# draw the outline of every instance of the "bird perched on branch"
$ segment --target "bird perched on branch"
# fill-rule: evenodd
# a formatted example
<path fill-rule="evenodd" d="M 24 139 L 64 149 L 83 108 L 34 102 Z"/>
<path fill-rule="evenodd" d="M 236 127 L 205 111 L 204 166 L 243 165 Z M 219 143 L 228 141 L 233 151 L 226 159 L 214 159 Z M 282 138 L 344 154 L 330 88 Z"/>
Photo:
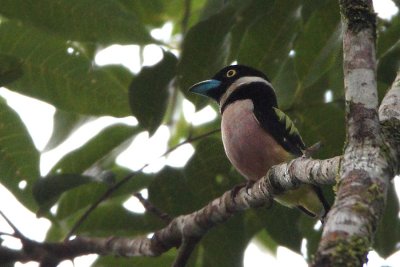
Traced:
<path fill-rule="evenodd" d="M 297 129 L 290 118 L 278 108 L 275 92 L 269 79 L 262 72 L 243 65 L 231 65 L 222 69 L 211 79 L 196 84 L 189 88 L 191 92 L 210 97 L 219 103 L 222 118 L 221 123 L 222 140 L 227 157 L 237 170 L 250 182 L 254 182 L 263 177 L 272 166 L 303 155 L 306 147 Z M 296 207 L 308 215 L 322 220 L 325 216 L 329 209 L 329 205 L 323 196 L 320 188 L 313 185 L 301 185 L 298 189 L 286 191 L 283 195 L 278 195 L 275 199 L 282 204 L 291 207 Z"/>

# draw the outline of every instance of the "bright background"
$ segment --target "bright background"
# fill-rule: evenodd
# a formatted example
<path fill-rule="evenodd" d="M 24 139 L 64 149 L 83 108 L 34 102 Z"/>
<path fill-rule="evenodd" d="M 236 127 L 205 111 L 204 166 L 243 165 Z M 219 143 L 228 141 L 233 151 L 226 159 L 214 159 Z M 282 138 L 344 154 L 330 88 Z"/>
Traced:
<path fill-rule="evenodd" d="M 193 147 L 189 144 L 183 146 L 167 156 L 160 158 L 159 156 L 167 150 L 167 142 L 170 133 L 167 127 L 161 126 L 150 139 L 147 133 L 139 134 L 128 148 L 118 157 L 117 162 L 121 165 L 136 170 L 147 163 L 152 163 L 144 171 L 149 172 L 156 172 L 166 165 L 178 167 L 184 165 L 194 152 Z M 10 91 L 5 88 L 0 88 L 0 95 L 7 99 L 7 103 L 16 110 L 26 125 L 38 150 L 43 150 L 47 143 L 52 133 L 55 108 L 48 104 Z M 16 226 L 26 236 L 37 241 L 43 241 L 51 223 L 46 219 L 39 218 L 20 204 L 10 192 L 0 184 L 0 209 Z M 138 73 L 142 66 L 150 66 L 158 62 L 162 57 L 162 52 L 158 46 L 152 45 L 146 46 L 143 51 L 143 61 L 141 66 L 139 59 L 141 53 L 139 46 L 133 45 L 124 46 L 114 45 L 98 52 L 96 59 L 96 65 L 122 64 L 134 73 Z M 41 155 L 41 174 L 45 175 L 63 155 L 79 147 L 105 127 L 116 122 L 123 122 L 129 124 L 137 124 L 136 118 L 132 117 L 117 119 L 110 117 L 102 117 L 83 126 L 79 129 L 66 141 L 58 147 Z M 253 241 L 249 245 L 245 253 L 244 262 L 244 267 L 273 266 L 307 266 L 303 256 L 293 252 L 285 247 L 279 247 L 276 255 L 272 254 Z M 196 113 L 190 101 L 184 101 L 184 112 L 186 120 L 196 125 L 215 119 L 217 115 L 210 106 Z M 400 266 L 400 252 L 396 253 L 384 261 L 376 252 L 371 251 L 368 256 L 369 261 L 367 266 Z M 389 19 L 399 11 L 391 0 L 374 0 L 375 10 L 381 18 Z M 62 267 L 73 266 L 79 267 L 88 266 L 97 258 L 96 254 L 75 258 L 74 263 L 66 261 L 61 264 Z M 155 38 L 162 40 L 171 38 L 172 30 L 172 25 L 167 23 L 161 29 L 153 30 L 151 35 Z M 124 207 L 135 212 L 144 212 L 144 207 L 133 197 L 124 203 Z M 21 248 L 20 242 L 12 238 L 5 238 L 4 245 L 17 249 Z M 13 232 L 3 219 L 0 219 L 0 232 Z M 14 266 L 38 266 L 37 262 L 24 264 L 18 263 Z M 395 181 L 396 191 L 400 193 L 400 186 L 399 177 Z M 21 189 L 25 186 L 22 181 L 19 185 Z M 132 151 L 141 151 L 139 155 Z M 142 194 L 146 196 L 145 189 Z"/>

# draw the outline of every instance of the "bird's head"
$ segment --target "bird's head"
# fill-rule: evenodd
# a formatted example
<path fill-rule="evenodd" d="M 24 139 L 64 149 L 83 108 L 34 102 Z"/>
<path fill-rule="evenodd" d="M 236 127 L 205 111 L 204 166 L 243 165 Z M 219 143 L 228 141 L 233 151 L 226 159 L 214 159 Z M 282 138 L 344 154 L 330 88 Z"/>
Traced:
<path fill-rule="evenodd" d="M 231 94 L 238 87 L 243 84 L 260 81 L 264 81 L 270 83 L 269 79 L 261 72 L 257 70 L 247 66 L 241 65 L 231 65 L 222 69 L 217 73 L 209 80 L 202 81 L 192 86 L 189 90 L 191 92 L 209 97 L 220 103 L 221 99 L 225 98 Z"/>

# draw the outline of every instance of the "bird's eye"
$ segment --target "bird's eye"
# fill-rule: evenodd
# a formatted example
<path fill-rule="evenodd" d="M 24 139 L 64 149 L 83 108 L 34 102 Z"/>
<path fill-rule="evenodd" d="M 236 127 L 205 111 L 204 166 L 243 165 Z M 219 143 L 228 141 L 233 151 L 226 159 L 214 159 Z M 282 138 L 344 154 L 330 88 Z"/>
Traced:
<path fill-rule="evenodd" d="M 232 70 L 227 71 L 226 76 L 229 78 L 234 76 L 235 74 L 236 76 L 236 71 L 234 69 L 230 69 Z"/>

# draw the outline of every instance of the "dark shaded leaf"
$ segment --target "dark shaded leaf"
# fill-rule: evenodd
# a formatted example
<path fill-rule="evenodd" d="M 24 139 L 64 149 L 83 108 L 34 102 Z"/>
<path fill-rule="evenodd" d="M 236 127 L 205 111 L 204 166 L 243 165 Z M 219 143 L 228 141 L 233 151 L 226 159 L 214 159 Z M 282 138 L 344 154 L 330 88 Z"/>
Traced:
<path fill-rule="evenodd" d="M 307 257 L 308 261 L 310 261 L 315 254 L 317 250 L 321 236 L 322 232 L 322 225 L 319 230 L 315 230 L 314 227 L 317 222 L 316 220 L 309 217 L 303 216 L 302 216 L 299 221 L 299 227 L 302 234 L 305 239 L 306 239 L 307 243 L 307 255 L 303 255 Z"/>
<path fill-rule="evenodd" d="M 40 207 L 39 210 L 39 214 L 50 208 L 55 204 L 61 194 L 71 189 L 79 186 L 93 181 L 92 177 L 76 174 L 58 174 L 50 175 L 41 179 L 37 180 L 33 187 L 33 196 Z"/>
<path fill-rule="evenodd" d="M 287 247 L 296 252 L 300 253 L 302 234 L 299 228 L 299 221 L 301 216 L 305 216 L 299 210 L 295 209 L 291 209 L 283 206 L 277 203 L 274 203 L 273 207 L 268 209 L 259 208 L 255 211 L 258 217 L 260 223 L 262 223 L 263 228 L 267 231 L 269 236 L 279 245 Z"/>
<path fill-rule="evenodd" d="M 378 26 L 377 28 L 379 37 L 377 40 L 377 58 L 379 59 L 382 57 L 394 47 L 400 40 L 399 34 L 398 34 L 400 30 L 400 16 L 396 16 L 390 21 L 378 20 Z"/>
<path fill-rule="evenodd" d="M 148 189 L 149 193 L 149 201 L 158 208 L 172 216 L 184 214 L 194 211 L 198 206 L 194 202 L 195 199 L 192 192 L 188 190 L 188 186 L 186 180 L 185 180 L 181 171 L 175 170 L 167 167 L 161 172 L 157 174 L 155 179 Z M 186 205 L 182 205 L 183 202 Z"/>
<path fill-rule="evenodd" d="M 398 245 L 400 238 L 400 221 L 398 216 L 399 212 L 399 200 L 395 190 L 393 184 L 391 184 L 388 189 L 387 199 L 386 204 L 386 209 L 384 214 L 379 224 L 375 237 L 375 241 L 373 247 L 379 254 L 380 256 L 385 258 L 389 256 L 398 250 Z M 399 179 L 398 177 L 394 179 Z"/>
<path fill-rule="evenodd" d="M 329 103 L 325 104 L 321 103 L 288 113 L 293 115 L 295 111 L 297 116 L 290 116 L 294 119 L 296 119 L 296 124 L 307 146 L 310 146 L 315 143 L 321 141 L 322 143 L 322 147 L 315 155 L 316 158 L 327 158 L 342 154 L 342 152 L 345 140 L 345 134 L 344 107 L 336 103 Z M 302 116 L 299 116 L 300 112 Z"/>
<path fill-rule="evenodd" d="M 379 59 L 377 71 L 377 77 L 378 81 L 384 83 L 388 85 L 391 85 L 395 78 L 400 66 L 400 42 L 398 42 Z"/>
<path fill-rule="evenodd" d="M 294 38 L 297 34 L 301 22 L 298 11 L 301 1 L 280 0 L 282 1 L 254 1 L 254 5 L 250 7 L 252 11 L 246 14 L 252 18 L 258 18 L 253 21 L 248 29 L 245 33 L 241 42 L 238 57 L 239 63 L 252 66 L 265 72 L 267 76 L 273 79 L 280 68 L 281 63 L 287 58 L 293 42 Z"/>
<path fill-rule="evenodd" d="M 0 177 L 0 181 L 7 189 L 11 191 L 16 198 L 31 211 L 33 211 L 37 208 L 32 195 L 32 188 L 33 184 L 39 177 L 39 155 L 27 130 L 22 122 L 16 112 L 9 107 L 1 97 L 0 100 Z M 26 181 L 26 186 L 23 190 L 19 188 L 19 182 Z"/>
<path fill-rule="evenodd" d="M 78 234 L 86 234 L 90 233 L 97 236 L 121 236 L 144 235 L 161 228 L 165 226 L 164 222 L 160 219 L 149 213 L 141 214 L 129 211 L 122 206 L 120 201 L 120 203 L 105 204 L 98 207 L 78 230 Z M 109 218 L 118 218 L 118 220 L 112 220 Z"/>
<path fill-rule="evenodd" d="M 33 28 L 25 27 L 9 22 L 5 22 L 0 25 L 0 53 L 6 53 L 22 59 L 23 77 L 8 85 L 8 88 L 17 92 L 49 102 L 58 108 L 73 112 L 91 115 L 101 115 L 126 116 L 130 114 L 128 103 L 128 86 L 132 76 L 128 71 L 121 67 L 110 67 L 96 68 L 92 66 L 92 62 L 76 49 L 70 55 L 66 50 L 72 47 L 60 38 L 48 35 Z"/>
<path fill-rule="evenodd" d="M 236 184 L 238 184 L 244 181 L 234 172 L 231 164 L 226 157 L 221 140 L 219 136 L 211 136 L 195 144 L 196 150 L 194 155 L 187 164 L 184 171 L 185 176 L 185 180 L 190 191 L 194 196 L 192 203 L 196 203 L 199 208 L 213 199 L 219 197 L 224 192 L 232 188 Z"/>
<path fill-rule="evenodd" d="M 294 60 L 292 57 L 287 57 L 281 64 L 280 68 L 277 72 L 275 78 L 271 81 L 273 81 L 273 85 L 276 92 L 279 105 L 280 108 L 284 110 L 292 105 L 294 98 L 294 93 L 297 89 L 299 85 L 298 78 L 295 71 Z"/>
<path fill-rule="evenodd" d="M 208 232 L 199 245 L 199 255 L 197 261 L 202 264 L 190 265 L 192 266 L 198 266 L 207 267 L 211 266 L 228 267 L 243 267 L 243 258 L 245 249 L 248 243 L 248 239 L 244 231 L 243 214 L 241 215 L 235 216 L 222 225 L 218 225 Z"/>
<path fill-rule="evenodd" d="M 176 69 L 177 59 L 171 52 L 164 52 L 164 58 L 157 64 L 151 67 L 144 67 L 136 78 L 132 82 L 129 88 L 129 102 L 132 113 L 138 119 L 139 123 L 143 128 L 148 130 L 152 135 L 160 124 L 162 122 L 163 116 L 166 110 L 169 96 L 169 92 L 168 91 L 170 82 L 176 74 Z"/>
<path fill-rule="evenodd" d="M 80 214 L 96 201 L 97 201 L 102 194 L 110 187 L 103 183 L 91 183 L 73 189 L 62 195 L 59 202 L 59 207 L 56 216 L 58 220 L 64 220 L 70 217 L 74 217 Z M 134 176 L 126 183 L 112 194 L 105 202 L 113 203 L 115 198 L 123 196 L 127 198 L 133 193 L 138 191 L 148 186 L 153 180 L 153 176 L 146 175 L 139 173 Z M 115 200 L 121 204 L 121 200 Z M 118 177 L 118 180 L 122 179 L 122 177 Z"/>
<path fill-rule="evenodd" d="M 23 75 L 22 70 L 22 64 L 21 60 L 15 57 L 4 54 L 0 54 L 0 87 L 5 85 L 19 78 Z"/>
<path fill-rule="evenodd" d="M 301 33 L 296 40 L 294 48 L 295 54 L 294 58 L 295 60 L 296 71 L 303 88 L 305 88 L 311 85 L 325 73 L 332 66 L 335 61 L 342 43 L 340 38 L 341 30 L 339 7 L 336 0 L 330 0 L 318 10 L 313 12 L 311 16 L 308 20 Z"/>
<path fill-rule="evenodd" d="M 229 54 L 230 40 L 230 30 L 235 17 L 235 9 L 229 7 L 214 15 L 207 19 L 200 22 L 190 29 L 187 34 L 183 44 L 182 54 L 178 66 L 178 76 L 180 88 L 184 95 L 199 108 L 204 107 L 207 101 L 204 97 L 198 96 L 188 92 L 189 87 L 195 83 L 210 78 L 218 70 L 228 63 L 227 58 Z"/>
<path fill-rule="evenodd" d="M 64 1 L 42 0 L 39 2 L 31 0 L 3 0 L 0 7 L 0 13 L 4 16 L 16 19 L 28 25 L 32 25 L 44 31 L 62 36 L 66 40 L 72 40 L 90 42 L 95 42 L 103 44 L 122 43 L 134 43 L 143 44 L 151 42 L 152 39 L 144 26 L 134 13 L 129 12 L 120 5 L 117 1 L 109 0 L 70 0 Z"/>

